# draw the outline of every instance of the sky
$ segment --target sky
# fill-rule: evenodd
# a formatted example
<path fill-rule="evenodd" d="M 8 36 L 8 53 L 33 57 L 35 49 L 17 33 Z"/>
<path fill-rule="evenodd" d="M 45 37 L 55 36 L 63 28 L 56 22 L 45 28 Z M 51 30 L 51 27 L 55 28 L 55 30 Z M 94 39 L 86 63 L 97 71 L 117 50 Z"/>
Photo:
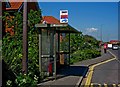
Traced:
<path fill-rule="evenodd" d="M 101 40 L 101 36 L 103 41 L 118 40 L 118 3 L 116 2 L 39 2 L 39 7 L 41 8 L 42 12 L 42 16 L 53 16 L 58 19 L 60 19 L 60 10 L 68 10 L 68 24 L 69 24 L 76 29 L 83 32 L 83 34 L 86 34 L 94 36 L 96 39 Z M 102 31 L 102 35 L 101 33 Z"/>

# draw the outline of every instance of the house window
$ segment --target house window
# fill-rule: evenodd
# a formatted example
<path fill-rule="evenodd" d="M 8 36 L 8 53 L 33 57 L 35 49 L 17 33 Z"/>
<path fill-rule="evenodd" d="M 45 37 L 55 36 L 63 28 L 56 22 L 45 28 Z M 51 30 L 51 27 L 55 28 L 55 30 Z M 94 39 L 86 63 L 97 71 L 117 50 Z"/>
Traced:
<path fill-rule="evenodd" d="M 5 2 L 6 4 L 6 8 L 10 8 L 10 3 L 9 2 Z"/>

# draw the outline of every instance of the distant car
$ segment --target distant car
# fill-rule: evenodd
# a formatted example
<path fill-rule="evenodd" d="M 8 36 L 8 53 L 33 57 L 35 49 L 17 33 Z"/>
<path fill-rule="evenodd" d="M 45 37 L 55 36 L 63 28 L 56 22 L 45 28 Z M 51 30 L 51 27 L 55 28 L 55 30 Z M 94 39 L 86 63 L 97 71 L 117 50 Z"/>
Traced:
<path fill-rule="evenodd" d="M 118 50 L 119 48 L 119 46 L 117 45 L 113 45 L 112 48 L 114 50 Z"/>
<path fill-rule="evenodd" d="M 107 47 L 111 49 L 112 49 L 112 44 L 108 44 Z"/>

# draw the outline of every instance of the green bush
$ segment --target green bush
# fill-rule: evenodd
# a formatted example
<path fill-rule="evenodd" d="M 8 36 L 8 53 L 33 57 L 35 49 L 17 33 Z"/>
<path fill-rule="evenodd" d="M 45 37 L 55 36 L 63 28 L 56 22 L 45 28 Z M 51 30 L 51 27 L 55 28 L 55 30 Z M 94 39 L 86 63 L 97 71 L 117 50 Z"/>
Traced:
<path fill-rule="evenodd" d="M 17 79 L 14 81 L 17 83 L 17 87 L 37 87 L 38 78 L 35 74 L 34 77 L 35 78 L 32 78 L 28 75 L 19 74 L 21 75 L 17 76 Z"/>
<path fill-rule="evenodd" d="M 8 65 L 9 67 L 14 73 L 18 78 L 16 79 L 18 79 L 18 83 L 20 82 L 21 86 L 23 83 L 21 83 L 21 82 L 23 78 L 20 73 L 22 72 L 22 61 L 23 47 L 22 45 L 23 41 L 22 43 L 23 35 L 22 37 L 23 33 L 23 16 L 22 12 L 14 12 L 14 17 L 11 22 L 10 20 L 9 20 L 5 17 L 11 17 L 11 16 L 8 12 L 4 12 L 3 16 L 3 20 L 8 23 L 8 27 L 10 27 L 14 26 L 14 32 L 15 32 L 13 36 L 10 35 L 10 33 L 6 33 L 3 37 L 2 44 L 2 57 Z M 28 17 L 29 23 L 27 31 L 28 31 L 28 72 L 29 76 L 27 76 L 24 78 L 28 81 L 27 83 L 31 82 L 30 83 L 30 85 L 33 81 L 34 76 L 35 74 L 38 78 L 39 76 L 38 81 L 40 81 L 41 77 L 40 79 L 39 64 L 38 66 L 39 62 L 39 49 L 38 42 L 39 44 L 38 35 L 38 31 L 34 26 L 35 24 L 40 23 L 41 17 L 41 11 L 36 11 L 30 10 L 29 14 L 28 12 Z M 10 83 L 10 81 L 7 82 Z M 4 26 L 6 26 L 5 24 Z M 30 87 L 29 85 L 28 87 Z"/>
<path fill-rule="evenodd" d="M 94 49 L 90 50 L 92 49 L 84 49 L 82 50 L 78 50 L 71 54 L 71 56 L 70 61 L 72 65 L 74 63 L 77 62 L 84 60 L 95 58 L 101 55 L 101 54 L 98 50 Z"/>
<path fill-rule="evenodd" d="M 92 59 L 90 58 L 95 58 L 101 55 L 100 51 L 97 49 L 101 49 L 99 47 L 99 41 L 94 38 L 94 37 L 87 35 L 83 35 L 82 32 L 78 32 L 80 33 L 71 33 L 70 36 L 70 51 L 71 55 L 70 62 L 72 64 L 76 62 L 78 62 L 83 60 Z M 60 44 L 60 50 L 67 52 L 66 51 L 68 52 L 68 48 L 69 36 L 67 33 L 66 36 L 62 41 Z"/>
<path fill-rule="evenodd" d="M 87 35 L 83 35 L 81 31 L 80 33 L 73 34 L 75 33 L 71 34 L 70 35 L 70 48 L 71 56 L 70 61 L 72 65 L 73 63 L 88 59 L 94 58 L 97 57 L 101 55 L 100 51 L 97 49 L 101 49 L 99 47 L 99 41 L 94 38 L 94 37 Z M 66 35 L 66 38 L 61 42 L 61 46 L 62 50 L 67 49 L 67 46 L 65 45 L 68 41 L 69 37 L 68 39 L 69 35 Z"/>

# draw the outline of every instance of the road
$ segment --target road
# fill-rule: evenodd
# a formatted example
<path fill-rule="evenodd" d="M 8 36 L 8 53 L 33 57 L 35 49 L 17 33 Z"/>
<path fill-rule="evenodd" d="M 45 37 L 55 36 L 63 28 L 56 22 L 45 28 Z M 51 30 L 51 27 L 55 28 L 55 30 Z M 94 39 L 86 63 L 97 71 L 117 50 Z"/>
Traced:
<path fill-rule="evenodd" d="M 120 52 L 120 51 L 116 50 L 108 50 L 115 56 L 113 57 L 117 58 L 109 62 L 102 64 L 99 65 L 95 67 L 93 73 L 91 81 L 91 85 L 94 85 L 92 86 L 97 85 L 106 85 L 103 87 L 109 87 L 110 86 L 115 87 L 119 85 L 120 83 L 120 64 L 119 59 L 118 52 Z"/>

